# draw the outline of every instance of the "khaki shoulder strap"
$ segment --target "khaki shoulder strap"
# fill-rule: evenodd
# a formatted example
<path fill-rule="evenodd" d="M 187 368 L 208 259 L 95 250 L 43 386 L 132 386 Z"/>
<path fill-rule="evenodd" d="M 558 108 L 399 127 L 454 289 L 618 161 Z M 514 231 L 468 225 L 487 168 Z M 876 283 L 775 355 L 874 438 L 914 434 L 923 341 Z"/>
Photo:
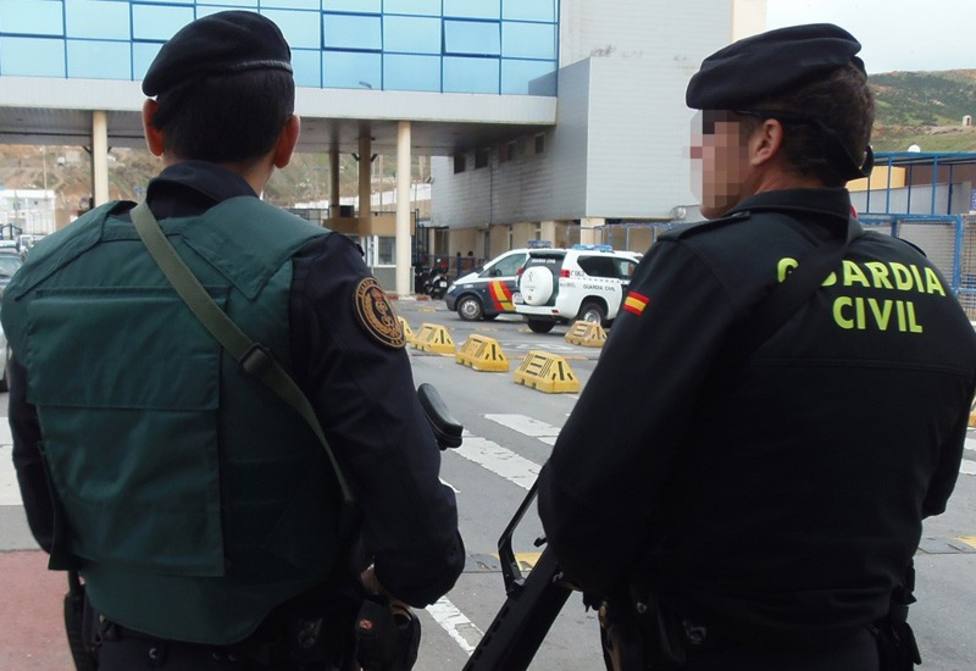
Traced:
<path fill-rule="evenodd" d="M 232 356 L 248 374 L 260 380 L 303 418 L 318 439 L 330 462 L 345 505 L 352 506 L 354 502 L 352 493 L 322 429 L 311 403 L 292 378 L 274 358 L 272 353 L 264 346 L 251 340 L 213 300 L 168 240 L 148 206 L 143 202 L 130 211 L 137 232 L 152 257 L 171 285 L 194 315 L 226 352 Z"/>

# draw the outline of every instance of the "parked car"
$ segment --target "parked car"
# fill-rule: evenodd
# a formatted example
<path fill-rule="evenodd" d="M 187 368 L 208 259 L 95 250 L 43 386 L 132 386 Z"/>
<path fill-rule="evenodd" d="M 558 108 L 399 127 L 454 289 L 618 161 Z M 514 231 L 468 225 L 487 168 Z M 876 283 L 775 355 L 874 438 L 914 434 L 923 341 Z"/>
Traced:
<path fill-rule="evenodd" d="M 616 250 L 604 245 L 576 245 L 568 250 L 532 250 L 521 271 L 517 291 L 512 297 L 517 313 L 524 315 L 531 330 L 537 333 L 548 333 L 556 324 L 582 320 L 606 324 L 616 318 L 631 279 L 641 258 L 640 254 Z"/>
<path fill-rule="evenodd" d="M 14 247 L 0 247 L 0 295 L 6 287 L 15 273 L 23 264 L 23 259 L 19 252 Z"/>
<path fill-rule="evenodd" d="M 492 320 L 500 314 L 516 312 L 512 297 L 516 286 L 518 270 L 528 258 L 529 249 L 515 249 L 499 255 L 481 267 L 461 277 L 449 287 L 445 297 L 447 308 L 456 312 L 464 321 Z"/>

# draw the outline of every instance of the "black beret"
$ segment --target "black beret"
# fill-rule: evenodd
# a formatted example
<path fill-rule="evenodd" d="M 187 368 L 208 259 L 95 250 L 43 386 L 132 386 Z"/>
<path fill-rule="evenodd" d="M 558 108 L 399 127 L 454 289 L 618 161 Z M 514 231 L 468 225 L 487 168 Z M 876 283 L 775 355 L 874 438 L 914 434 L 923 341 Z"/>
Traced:
<path fill-rule="evenodd" d="M 734 110 L 743 108 L 770 96 L 785 92 L 823 76 L 840 67 L 852 63 L 863 72 L 863 62 L 856 55 L 861 49 L 860 43 L 849 33 L 832 24 L 810 24 L 773 30 L 735 42 L 708 57 L 704 60 L 698 73 L 693 76 L 686 91 L 686 102 L 689 108 L 705 110 Z"/>
<path fill-rule="evenodd" d="M 150 66 L 142 83 L 142 91 L 151 98 L 202 76 L 262 69 L 275 69 L 292 72 L 290 49 L 278 27 L 270 20 L 256 13 L 243 11 L 228 11 L 217 13 L 189 23 L 180 30 L 163 46 Z"/>

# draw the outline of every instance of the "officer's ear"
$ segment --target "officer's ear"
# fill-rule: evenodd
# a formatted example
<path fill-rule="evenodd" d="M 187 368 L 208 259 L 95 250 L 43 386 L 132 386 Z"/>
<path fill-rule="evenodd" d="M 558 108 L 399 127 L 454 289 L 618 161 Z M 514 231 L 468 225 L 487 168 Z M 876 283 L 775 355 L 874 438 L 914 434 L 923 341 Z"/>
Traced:
<path fill-rule="evenodd" d="M 155 156 L 162 156 L 164 149 L 164 133 L 153 125 L 153 120 L 159 108 L 159 102 L 148 98 L 143 104 L 142 113 L 142 119 L 144 134 L 149 151 Z"/>
<path fill-rule="evenodd" d="M 285 124 L 279 136 L 274 149 L 273 159 L 273 163 L 276 168 L 282 169 L 288 165 L 296 148 L 300 134 L 300 129 L 301 125 L 299 116 L 293 114 Z"/>
<path fill-rule="evenodd" d="M 764 119 L 756 127 L 749 137 L 748 142 L 748 154 L 750 165 L 755 166 L 764 165 L 779 155 L 783 144 L 784 130 L 780 121 L 776 119 Z"/>

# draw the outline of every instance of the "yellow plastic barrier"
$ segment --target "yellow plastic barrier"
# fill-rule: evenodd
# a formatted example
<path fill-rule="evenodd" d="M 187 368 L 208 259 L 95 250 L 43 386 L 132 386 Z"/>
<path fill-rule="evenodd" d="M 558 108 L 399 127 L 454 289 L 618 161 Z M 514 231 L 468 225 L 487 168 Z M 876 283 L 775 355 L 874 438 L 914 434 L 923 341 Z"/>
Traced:
<path fill-rule="evenodd" d="M 567 343 L 581 346 L 601 348 L 607 340 L 607 336 L 606 332 L 601 325 L 597 323 L 582 320 L 575 322 L 564 338 Z"/>
<path fill-rule="evenodd" d="M 514 382 L 524 385 L 546 393 L 575 393 L 580 391 L 580 383 L 565 358 L 548 352 L 538 351 L 530 351 L 523 360 L 520 366 L 514 373 Z"/>
<path fill-rule="evenodd" d="M 492 338 L 474 334 L 469 337 L 456 354 L 456 363 L 468 366 L 477 371 L 486 372 L 507 372 L 510 368 L 509 361 L 503 351 L 499 342 Z"/>
<path fill-rule="evenodd" d="M 409 323 L 402 316 L 398 316 L 398 319 L 401 325 L 405 338 L 406 343 L 409 345 L 413 345 L 415 342 L 415 337 L 411 327 Z"/>
<path fill-rule="evenodd" d="M 455 344 L 447 328 L 441 325 L 428 323 L 424 323 L 414 340 L 414 347 L 419 350 L 444 355 L 454 355 L 456 351 Z"/>

